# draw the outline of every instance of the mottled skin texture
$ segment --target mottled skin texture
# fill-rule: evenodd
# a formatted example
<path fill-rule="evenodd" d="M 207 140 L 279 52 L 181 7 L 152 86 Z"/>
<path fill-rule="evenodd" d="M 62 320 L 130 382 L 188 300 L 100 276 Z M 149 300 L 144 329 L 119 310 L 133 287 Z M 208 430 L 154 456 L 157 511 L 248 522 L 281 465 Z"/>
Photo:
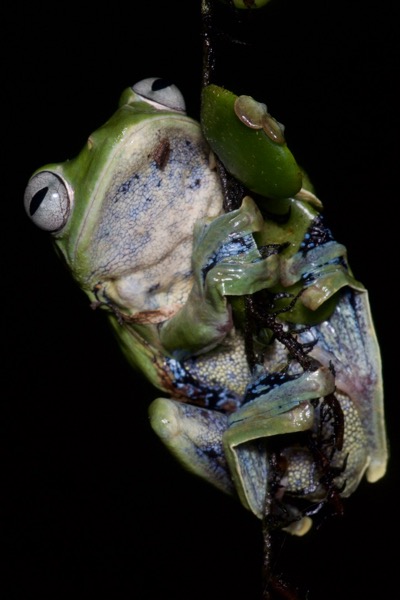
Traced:
<path fill-rule="evenodd" d="M 312 502 L 324 501 L 331 493 L 352 494 L 365 472 L 371 482 L 384 475 L 387 457 L 383 415 L 380 357 L 364 287 L 354 279 L 348 267 L 345 247 L 336 242 L 320 217 L 321 204 L 309 189 L 303 188 L 293 197 L 279 201 L 246 197 L 238 209 L 225 215 L 222 208 L 222 191 L 212 154 L 198 124 L 179 111 L 152 103 L 128 89 L 116 114 L 101 128 L 92 134 L 78 158 L 59 165 L 49 165 L 35 173 L 26 191 L 25 206 L 36 224 L 53 232 L 56 247 L 94 307 L 105 309 L 128 361 L 169 397 L 156 399 L 150 407 L 151 425 L 173 454 L 188 469 L 228 493 L 237 494 L 244 506 L 262 519 L 267 493 L 273 479 L 275 499 L 289 508 L 282 524 L 294 533 L 305 533 L 309 522 L 296 502 L 302 498 Z M 243 298 L 267 292 L 269 301 L 259 304 L 260 314 L 249 338 Z M 271 335 L 271 315 L 283 333 Z M 271 470 L 271 456 L 280 460 L 280 469 Z M 249 340 L 256 360 L 248 364 Z M 294 357 L 292 347 L 301 348 Z M 151 101 L 158 95 L 152 88 Z"/>

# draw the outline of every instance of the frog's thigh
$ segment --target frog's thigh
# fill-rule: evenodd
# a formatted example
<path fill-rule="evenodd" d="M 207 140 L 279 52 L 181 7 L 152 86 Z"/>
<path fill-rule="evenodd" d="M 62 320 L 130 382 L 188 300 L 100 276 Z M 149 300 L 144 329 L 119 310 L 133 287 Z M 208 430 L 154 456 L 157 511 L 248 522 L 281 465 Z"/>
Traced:
<path fill-rule="evenodd" d="M 176 459 L 189 471 L 203 478 L 224 492 L 230 494 L 234 494 L 234 489 L 225 458 L 222 442 L 222 436 L 227 427 L 227 416 L 218 412 L 163 398 L 158 398 L 152 402 L 149 408 L 150 423 L 153 429 Z"/>

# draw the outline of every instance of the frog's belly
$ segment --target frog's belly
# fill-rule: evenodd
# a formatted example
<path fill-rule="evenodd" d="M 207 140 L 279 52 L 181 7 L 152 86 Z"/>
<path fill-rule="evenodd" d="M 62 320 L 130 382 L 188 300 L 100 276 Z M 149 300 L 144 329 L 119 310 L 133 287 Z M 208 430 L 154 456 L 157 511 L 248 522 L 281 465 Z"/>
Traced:
<path fill-rule="evenodd" d="M 166 359 L 172 387 L 172 395 L 178 399 L 204 407 L 225 412 L 233 412 L 241 405 L 245 390 L 250 380 L 251 376 L 246 357 L 243 337 L 236 332 L 225 339 L 224 343 L 211 352 L 179 362 L 172 359 Z"/>

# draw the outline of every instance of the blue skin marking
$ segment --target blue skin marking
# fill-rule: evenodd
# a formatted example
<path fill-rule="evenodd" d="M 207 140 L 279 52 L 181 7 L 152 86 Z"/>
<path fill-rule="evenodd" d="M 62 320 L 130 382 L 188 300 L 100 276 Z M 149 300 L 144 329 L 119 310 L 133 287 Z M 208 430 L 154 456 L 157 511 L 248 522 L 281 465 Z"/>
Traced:
<path fill-rule="evenodd" d="M 286 382 L 298 379 L 302 374 L 289 374 L 285 371 L 269 373 L 262 373 L 248 384 L 243 398 L 221 385 L 216 385 L 205 380 L 200 380 L 193 376 L 184 363 L 172 358 L 167 357 L 165 360 L 166 370 L 169 374 L 171 383 L 180 396 L 185 397 L 189 403 L 206 408 L 223 412 L 230 412 L 237 409 L 242 405 L 266 395 Z M 202 271 L 204 278 L 210 269 L 226 258 L 234 257 L 252 250 L 256 247 L 253 236 L 249 234 L 245 235 L 234 233 L 225 241 L 221 243 L 217 250 L 211 256 Z M 310 250 L 334 240 L 329 229 L 325 227 L 321 217 L 316 217 L 304 236 L 300 248 L 304 256 Z M 302 279 L 306 285 L 311 285 L 321 274 L 321 269 L 327 265 L 341 265 L 348 267 L 342 257 L 337 257 L 315 266 L 312 270 L 302 275 Z"/>
<path fill-rule="evenodd" d="M 180 392 L 187 398 L 190 403 L 207 408 L 224 412 L 239 408 L 241 401 L 241 397 L 222 386 L 210 384 L 205 381 L 201 381 L 192 376 L 189 370 L 186 369 L 183 364 L 175 359 L 167 357 L 165 360 L 167 368 L 171 375 L 171 381 L 175 389 Z"/>
<path fill-rule="evenodd" d="M 320 246 L 330 241 L 334 241 L 331 231 L 324 225 L 322 215 L 315 218 L 305 234 L 303 240 L 300 245 L 299 249 L 303 252 L 303 256 L 310 250 L 318 246 Z"/>
<path fill-rule="evenodd" d="M 255 248 L 255 243 L 252 234 L 242 235 L 233 232 L 230 236 L 227 242 L 222 243 L 205 265 L 202 270 L 204 279 L 210 269 L 220 262 L 227 258 L 234 257 L 245 253 Z"/>
<path fill-rule="evenodd" d="M 301 374 L 290 375 L 285 372 L 277 372 L 273 373 L 262 374 L 254 381 L 249 384 L 247 388 L 243 402 L 243 404 L 256 399 L 261 396 L 265 395 L 275 388 L 276 388 L 289 381 L 295 380 L 301 376 Z"/>
<path fill-rule="evenodd" d="M 335 241 L 329 228 L 324 225 L 322 216 L 318 216 L 314 220 L 305 235 L 299 247 L 299 251 L 301 251 L 304 257 L 311 250 L 321 246 L 331 241 Z M 314 265 L 312 269 L 301 275 L 301 279 L 307 287 L 311 285 L 322 275 L 321 271 L 325 266 L 334 265 L 343 266 L 347 271 L 348 265 L 343 257 L 337 257 L 327 261 Z"/>
<path fill-rule="evenodd" d="M 267 394 L 288 381 L 292 381 L 300 377 L 302 373 L 290 375 L 286 372 L 263 373 L 248 385 L 245 394 L 243 398 L 221 386 L 209 384 L 205 381 L 201 381 L 192 376 L 182 363 L 174 359 L 166 357 L 166 364 L 171 376 L 171 381 L 175 389 L 186 398 L 190 404 L 222 412 L 230 412 L 235 411 L 245 404 Z"/>
<path fill-rule="evenodd" d="M 324 277 L 324 273 L 320 271 L 324 267 L 328 265 L 334 265 L 343 266 L 348 271 L 348 266 L 346 262 L 343 257 L 336 257 L 327 262 L 316 265 L 314 269 L 306 273 L 301 276 L 301 280 L 306 284 L 306 287 L 310 285 L 323 275 Z"/>

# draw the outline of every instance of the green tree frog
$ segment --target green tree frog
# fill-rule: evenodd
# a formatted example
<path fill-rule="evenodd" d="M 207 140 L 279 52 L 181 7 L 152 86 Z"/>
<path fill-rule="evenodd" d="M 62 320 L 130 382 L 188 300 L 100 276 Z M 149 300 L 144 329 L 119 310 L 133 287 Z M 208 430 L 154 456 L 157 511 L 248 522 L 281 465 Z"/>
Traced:
<path fill-rule="evenodd" d="M 175 86 L 158 77 L 142 80 L 123 92 L 117 112 L 90 137 L 78 157 L 60 164 L 49 164 L 34 173 L 25 190 L 25 208 L 33 223 L 52 234 L 56 248 L 92 305 L 105 310 L 128 361 L 164 393 L 149 406 L 151 426 L 184 467 L 238 499 L 259 518 L 264 518 L 267 494 L 272 495 L 274 521 L 292 533 L 304 534 L 310 524 L 309 511 L 303 506 L 318 506 L 335 495 L 350 496 L 364 475 L 373 482 L 385 473 L 387 456 L 383 413 L 380 357 L 365 288 L 355 280 L 348 266 L 345 248 L 336 242 L 320 216 L 321 205 L 286 146 L 281 126 L 266 114 L 266 107 L 246 97 L 237 97 L 213 86 L 204 91 L 202 125 L 186 115 L 184 98 Z M 246 191 L 239 207 L 228 213 L 223 208 L 224 192 L 216 161 L 225 161 L 227 169 L 244 182 Z M 253 168 L 266 145 L 265 178 Z"/>

